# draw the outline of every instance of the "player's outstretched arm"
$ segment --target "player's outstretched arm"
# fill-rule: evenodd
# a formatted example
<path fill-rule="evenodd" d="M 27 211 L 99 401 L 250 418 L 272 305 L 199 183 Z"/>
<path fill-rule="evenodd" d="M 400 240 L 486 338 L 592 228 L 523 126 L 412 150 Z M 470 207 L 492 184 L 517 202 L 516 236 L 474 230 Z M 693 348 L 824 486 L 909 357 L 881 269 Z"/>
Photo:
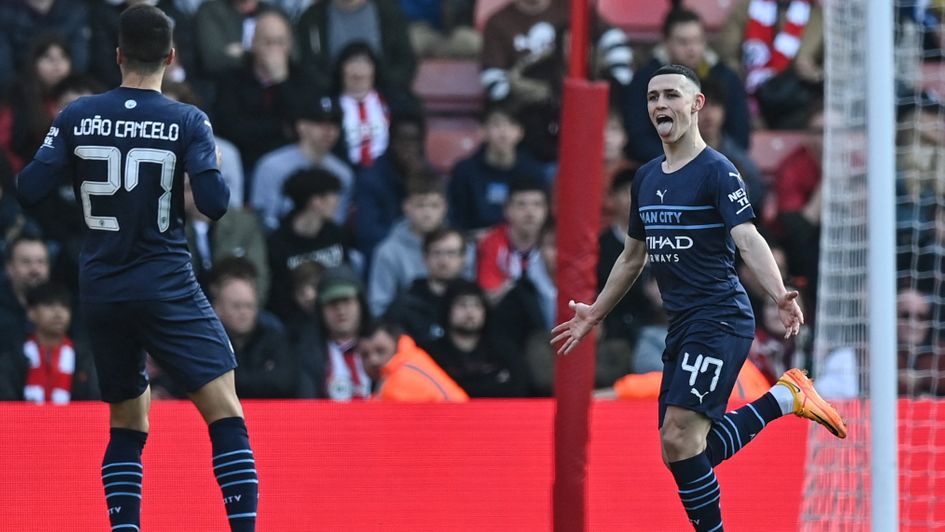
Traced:
<path fill-rule="evenodd" d="M 800 327 L 804 322 L 804 316 L 796 300 L 798 296 L 798 291 L 787 291 L 784 286 L 780 271 L 767 243 L 757 230 L 754 224 L 750 222 L 746 222 L 732 228 L 731 233 L 744 261 L 755 274 L 765 290 L 778 305 L 780 318 L 786 329 L 785 339 L 797 334 Z"/>
<path fill-rule="evenodd" d="M 624 296 L 639 276 L 646 262 L 647 254 L 644 242 L 627 236 L 625 240 L 625 246 L 614 265 L 600 294 L 592 305 L 570 301 L 569 306 L 576 313 L 571 319 L 555 327 L 552 331 L 553 338 L 551 344 L 561 343 L 558 354 L 568 354 L 595 326 L 601 322 Z"/>

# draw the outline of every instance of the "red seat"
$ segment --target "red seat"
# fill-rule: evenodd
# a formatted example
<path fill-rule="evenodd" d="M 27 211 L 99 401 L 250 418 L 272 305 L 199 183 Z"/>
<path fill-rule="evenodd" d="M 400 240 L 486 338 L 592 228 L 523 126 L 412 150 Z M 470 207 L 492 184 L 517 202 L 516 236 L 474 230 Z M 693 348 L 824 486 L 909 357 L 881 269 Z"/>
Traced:
<path fill-rule="evenodd" d="M 663 21 L 671 6 L 670 0 L 599 0 L 597 9 L 602 18 L 609 23 L 626 31 L 634 45 L 641 41 L 648 42 L 655 42 L 660 40 Z"/>
<path fill-rule="evenodd" d="M 513 0 L 476 0 L 475 5 L 475 11 L 474 15 L 475 21 L 475 26 L 478 31 L 482 32 L 489 18 L 494 13 L 512 1 Z"/>
<path fill-rule="evenodd" d="M 435 169 L 444 174 L 449 173 L 456 162 L 467 157 L 479 147 L 482 137 L 481 128 L 477 121 L 470 119 L 455 119 L 433 118 L 428 121 L 428 129 L 426 139 L 426 150 L 428 159 Z"/>
<path fill-rule="evenodd" d="M 807 141 L 808 135 L 805 131 L 784 131 L 763 130 L 752 133 L 750 156 L 766 176 L 772 176 L 787 156 Z"/>
<path fill-rule="evenodd" d="M 671 7 L 671 2 L 667 0 L 598 0 L 598 10 L 602 17 L 611 24 L 625 30 L 634 42 L 656 42 L 661 40 L 663 22 Z M 736 0 L 689 0 L 684 3 L 684 7 L 698 13 L 702 19 L 708 32 L 716 32 L 722 29 Z"/>
<path fill-rule="evenodd" d="M 480 67 L 477 61 L 427 59 L 421 63 L 413 84 L 413 91 L 424 101 L 427 111 L 433 114 L 466 114 L 478 112 L 481 108 L 483 99 L 483 91 L 479 78 Z"/>

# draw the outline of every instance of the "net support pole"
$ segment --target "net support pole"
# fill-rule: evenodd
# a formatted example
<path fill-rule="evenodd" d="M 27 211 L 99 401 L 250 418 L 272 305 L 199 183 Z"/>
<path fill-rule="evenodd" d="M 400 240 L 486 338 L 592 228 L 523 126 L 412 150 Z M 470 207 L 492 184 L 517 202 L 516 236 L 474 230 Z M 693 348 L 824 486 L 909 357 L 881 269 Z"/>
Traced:
<path fill-rule="evenodd" d="M 608 111 L 608 88 L 606 83 L 587 81 L 589 0 L 571 0 L 571 40 L 568 76 L 564 83 L 559 150 L 559 170 L 556 182 L 557 242 L 556 284 L 558 288 L 556 311 L 559 320 L 570 318 L 569 300 L 591 302 L 596 294 L 596 266 L 602 195 L 603 161 L 603 131 Z M 555 364 L 554 473 L 552 496 L 553 532 L 582 532 L 587 530 L 587 462 L 591 395 L 594 381 L 595 341 L 592 333 L 566 357 L 557 357 Z"/>
<path fill-rule="evenodd" d="M 866 54 L 867 68 L 866 93 L 868 153 L 867 167 L 869 228 L 868 269 L 870 370 L 869 374 L 871 439 L 871 515 L 872 531 L 881 532 L 898 531 L 897 400 L 895 228 L 894 206 L 895 190 L 895 146 L 894 53 L 893 46 L 894 12 L 892 3 L 881 0 L 868 0 L 866 17 L 869 50 Z"/>

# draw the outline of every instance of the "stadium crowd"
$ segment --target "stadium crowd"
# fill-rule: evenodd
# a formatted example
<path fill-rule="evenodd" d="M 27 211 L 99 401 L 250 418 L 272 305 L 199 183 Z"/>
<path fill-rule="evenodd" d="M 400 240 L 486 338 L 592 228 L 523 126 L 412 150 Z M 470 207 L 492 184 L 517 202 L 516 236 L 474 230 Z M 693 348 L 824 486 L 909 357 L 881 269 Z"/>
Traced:
<path fill-rule="evenodd" d="M 39 206 L 24 211 L 14 198 L 13 178 L 43 142 L 56 113 L 77 98 L 116 86 L 120 80 L 115 54 L 119 13 L 129 5 L 143 1 L 160 6 L 173 20 L 177 59 L 165 80 L 164 94 L 207 111 L 214 126 L 222 174 L 231 189 L 230 210 L 216 223 L 197 212 L 187 182 L 181 193 L 194 272 L 225 327 L 237 356 L 236 386 L 240 397 L 360 399 L 376 395 L 378 379 L 393 384 L 380 398 L 428 400 L 399 368 L 414 363 L 439 379 L 445 398 L 549 396 L 553 391 L 553 356 L 548 333 L 556 319 L 554 192 L 562 85 L 567 56 L 568 7 L 566 0 L 491 0 L 491 13 L 479 23 L 483 0 L 0 0 L 0 251 L 5 267 L 0 275 L 0 399 L 55 403 L 97 398 L 96 377 L 76 301 L 77 265 L 86 223 L 70 179 Z M 763 393 L 788 366 L 809 367 L 817 283 L 823 131 L 823 15 L 817 1 L 738 0 L 720 27 L 708 29 L 700 14 L 673 1 L 657 38 L 635 37 L 602 13 L 592 21 L 592 76 L 610 83 L 611 104 L 603 154 L 585 154 L 588 164 L 602 164 L 605 176 L 598 277 L 601 286 L 621 249 L 628 226 L 630 188 L 637 166 L 662 154 L 661 143 L 644 109 L 648 77 L 667 62 L 688 65 L 700 75 L 707 101 L 699 122 L 705 140 L 735 163 L 787 284 L 801 289 L 808 324 L 800 338 L 785 341 L 776 308 L 746 271 L 739 270 L 756 310 L 757 333 L 745 382 Z M 908 278 L 911 264 L 926 272 L 944 272 L 940 128 L 922 124 L 941 120 L 942 103 L 922 92 L 900 106 L 899 244 L 903 289 L 899 295 L 901 393 L 945 395 L 945 353 L 933 341 L 932 319 L 945 295 L 941 275 L 926 275 L 918 286 Z M 656 396 L 667 324 L 655 281 L 645 274 L 605 322 L 599 333 L 596 385 L 621 397 Z M 415 82 L 418 68 L 429 60 L 477 63 L 482 87 L 471 111 L 431 111 Z M 439 113 L 479 119 L 481 142 L 448 169 L 436 167 L 427 151 L 428 124 Z M 752 146 L 753 135 L 762 130 L 784 130 L 794 144 L 773 163 Z M 150 361 L 146 367 L 156 399 L 182 396 L 172 380 Z M 833 379 L 835 394 L 848 394 L 856 375 L 842 364 Z M 922 33 L 933 10 L 914 24 Z"/>

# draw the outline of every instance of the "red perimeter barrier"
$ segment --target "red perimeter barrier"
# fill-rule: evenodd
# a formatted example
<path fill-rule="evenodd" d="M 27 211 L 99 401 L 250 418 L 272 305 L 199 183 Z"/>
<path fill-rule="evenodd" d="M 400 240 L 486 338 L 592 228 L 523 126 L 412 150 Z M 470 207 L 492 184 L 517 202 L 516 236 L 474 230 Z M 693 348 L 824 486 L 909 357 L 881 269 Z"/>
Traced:
<path fill-rule="evenodd" d="M 261 485 L 259 531 L 490 531 L 549 531 L 551 527 L 552 443 L 553 402 L 544 400 L 480 400 L 466 404 L 434 405 L 363 403 L 340 404 L 312 401 L 246 402 L 245 407 Z M 101 404 L 77 404 L 60 407 L 0 404 L 0 515 L 3 530 L 62 531 L 109 530 L 99 472 L 107 435 L 107 408 Z M 598 402 L 593 405 L 589 460 L 588 529 L 595 531 L 684 531 L 689 529 L 669 472 L 660 464 L 655 402 Z M 179 402 L 154 402 L 151 417 L 152 432 L 144 452 L 143 531 L 226 531 L 221 494 L 211 473 L 209 442 L 204 424 L 191 405 Z M 727 531 L 796 531 L 802 490 L 807 422 L 791 417 L 774 423 L 736 457 L 718 468 Z"/>

